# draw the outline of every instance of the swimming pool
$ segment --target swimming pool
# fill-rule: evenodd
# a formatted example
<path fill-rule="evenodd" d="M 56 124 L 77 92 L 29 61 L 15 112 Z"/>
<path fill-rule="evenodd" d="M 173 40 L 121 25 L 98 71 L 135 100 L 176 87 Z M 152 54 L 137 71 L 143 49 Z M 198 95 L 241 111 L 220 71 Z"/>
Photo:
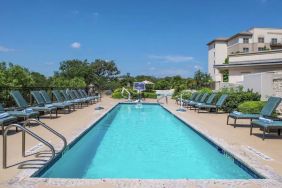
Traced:
<path fill-rule="evenodd" d="M 127 178 L 150 179 L 181 179 L 185 178 L 194 179 L 246 179 L 261 178 L 261 177 L 223 151 L 222 149 L 212 143 L 158 104 L 144 104 L 140 106 L 133 104 L 118 104 L 83 135 L 72 144 L 69 150 L 59 157 L 53 163 L 36 173 L 34 177 L 57 178 L 83 178 L 87 179 L 108 178 Z"/>

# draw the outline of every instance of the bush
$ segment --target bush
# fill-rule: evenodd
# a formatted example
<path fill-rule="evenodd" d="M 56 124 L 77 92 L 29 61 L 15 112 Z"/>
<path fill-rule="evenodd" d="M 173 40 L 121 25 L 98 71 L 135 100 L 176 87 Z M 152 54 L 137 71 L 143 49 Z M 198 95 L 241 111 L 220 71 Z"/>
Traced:
<path fill-rule="evenodd" d="M 124 97 L 123 97 L 121 93 L 122 89 L 123 88 L 119 88 L 115 90 L 114 91 L 112 94 L 112 98 L 119 99 L 123 98 L 128 98 L 128 93 L 126 92 L 124 92 Z M 146 98 L 152 98 L 156 99 L 157 97 L 157 93 L 156 95 L 155 91 L 153 92 L 143 92 L 142 91 L 141 96 L 144 96 Z M 131 99 L 137 99 L 139 96 L 137 91 L 132 89 L 133 88 L 127 88 L 128 92 L 129 91 L 131 95 Z"/>
<path fill-rule="evenodd" d="M 212 93 L 212 90 L 209 88 L 203 88 L 198 91 L 201 93 Z"/>
<path fill-rule="evenodd" d="M 151 98 L 156 99 L 157 98 L 157 94 L 154 92 L 144 92 L 143 94 L 145 95 L 142 95 L 146 98 Z"/>
<path fill-rule="evenodd" d="M 180 98 L 180 97 L 182 93 L 182 98 L 185 99 L 189 99 L 191 97 L 192 93 L 191 91 L 183 91 L 181 92 L 177 92 L 179 93 L 174 92 L 174 95 L 173 93 L 172 99 L 175 99 Z"/>
<path fill-rule="evenodd" d="M 238 110 L 243 113 L 259 114 L 263 107 L 266 102 L 262 101 L 247 101 L 242 103 L 238 106 Z"/>
<path fill-rule="evenodd" d="M 234 110 L 238 110 L 238 108 L 239 104 L 244 102 L 247 101 L 260 101 L 260 97 L 261 97 L 259 93 L 255 93 L 251 91 L 239 91 L 227 90 L 223 90 L 225 91 L 218 92 L 216 97 L 215 97 L 214 101 L 217 101 L 222 94 L 228 94 L 228 97 L 225 102 L 222 108 L 224 111 L 229 112 L 233 111 Z"/>

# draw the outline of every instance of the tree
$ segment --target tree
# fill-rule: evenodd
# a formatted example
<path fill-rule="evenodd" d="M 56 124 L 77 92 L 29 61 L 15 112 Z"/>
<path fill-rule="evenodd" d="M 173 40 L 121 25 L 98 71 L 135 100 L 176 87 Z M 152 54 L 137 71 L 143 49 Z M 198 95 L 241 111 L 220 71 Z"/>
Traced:
<path fill-rule="evenodd" d="M 49 83 L 48 84 L 48 79 L 43 75 L 37 72 L 31 72 L 31 77 L 33 81 L 33 86 L 38 87 L 48 87 Z"/>
<path fill-rule="evenodd" d="M 120 72 L 117 67 L 114 61 L 107 61 L 99 59 L 97 59 L 89 65 L 89 74 L 86 80 L 86 83 L 91 84 L 89 83 L 93 84 L 98 90 L 108 89 L 105 87 L 107 84 L 107 82 L 111 82 L 112 81 L 117 80 L 117 76 L 118 76 Z"/>
<path fill-rule="evenodd" d="M 210 75 L 206 73 L 202 72 L 199 70 L 195 72 L 194 77 L 195 82 L 196 86 L 195 90 L 196 89 L 201 89 L 203 87 L 208 87 L 210 84 L 212 80 Z"/>
<path fill-rule="evenodd" d="M 34 83 L 34 82 L 28 69 L 25 68 L 20 66 L 21 65 L 14 65 L 11 63 L 10 63 L 6 70 L 6 82 L 7 86 L 16 87 L 28 87 L 33 85 Z"/>
<path fill-rule="evenodd" d="M 82 60 L 72 59 L 74 60 L 70 60 L 64 61 L 60 63 L 59 72 L 54 74 L 58 74 L 63 77 L 73 79 L 71 78 L 79 77 L 85 79 L 87 78 L 89 70 L 89 62 L 88 64 L 87 60 L 81 61 Z"/>
<path fill-rule="evenodd" d="M 6 63 L 5 62 L 1 62 L 0 65 L 0 86 L 6 86 L 7 84 L 7 82 L 6 77 L 7 79 L 6 74 L 6 68 L 7 70 Z"/>

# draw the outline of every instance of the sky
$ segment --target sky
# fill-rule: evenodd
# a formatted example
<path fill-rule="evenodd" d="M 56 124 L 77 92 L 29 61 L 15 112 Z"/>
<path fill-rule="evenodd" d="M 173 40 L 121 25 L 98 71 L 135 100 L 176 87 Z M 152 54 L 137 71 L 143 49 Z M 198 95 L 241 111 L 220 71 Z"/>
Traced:
<path fill-rule="evenodd" d="M 217 37 L 227 37 L 239 32 L 244 31 L 252 27 L 269 27 L 282 28 L 282 17 L 281 12 L 282 0 L 58 0 L 30 0 L 26 1 L 20 0 L 0 0 L 0 61 L 4 61 L 25 66 L 32 71 L 37 71 L 49 77 L 59 69 L 60 62 L 70 59 L 77 59 L 93 61 L 97 59 L 114 60 L 122 74 L 140 75 L 145 74 L 159 77 L 177 75 L 188 77 L 192 76 L 196 70 L 207 71 L 207 43 Z"/>

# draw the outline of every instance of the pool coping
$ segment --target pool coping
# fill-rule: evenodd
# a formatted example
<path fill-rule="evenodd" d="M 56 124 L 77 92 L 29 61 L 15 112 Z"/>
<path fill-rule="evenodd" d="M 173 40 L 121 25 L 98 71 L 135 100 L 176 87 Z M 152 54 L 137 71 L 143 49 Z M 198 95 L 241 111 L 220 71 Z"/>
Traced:
<path fill-rule="evenodd" d="M 224 186 L 237 186 L 243 184 L 255 184 L 261 186 L 272 184 L 274 188 L 276 185 L 282 187 L 282 177 L 276 173 L 269 167 L 258 162 L 254 157 L 242 155 L 242 153 L 238 153 L 232 146 L 219 139 L 208 134 L 208 132 L 204 132 L 188 121 L 177 115 L 177 112 L 172 111 L 162 104 L 158 103 L 144 103 L 147 104 L 158 104 L 171 114 L 193 130 L 211 144 L 222 149 L 229 155 L 257 174 L 265 178 L 266 179 L 247 179 L 249 180 L 241 179 L 112 179 L 108 178 L 104 179 L 78 179 L 56 178 L 48 178 L 32 177 L 34 174 L 39 173 L 42 169 L 46 168 L 46 165 L 39 169 L 26 169 L 22 171 L 15 177 L 11 179 L 7 182 L 9 186 L 18 187 L 32 187 L 43 183 L 52 186 L 56 185 L 71 186 L 75 185 L 80 186 L 84 186 L 106 184 L 110 184 L 115 187 L 132 187 L 134 183 L 140 187 L 158 187 L 158 185 L 163 185 L 159 187 L 166 187 L 170 185 L 179 185 L 179 187 L 185 187 L 188 185 L 196 185 L 198 186 L 218 184 Z M 78 130 L 76 132 L 68 141 L 68 146 L 75 144 L 78 139 L 84 135 L 107 114 L 111 112 L 114 108 L 120 104 L 128 104 L 128 102 L 117 102 L 117 103 L 100 115 L 96 120 L 85 127 Z M 56 149 L 60 147 L 59 145 L 55 145 Z M 57 159 L 61 157 L 57 157 Z"/>

